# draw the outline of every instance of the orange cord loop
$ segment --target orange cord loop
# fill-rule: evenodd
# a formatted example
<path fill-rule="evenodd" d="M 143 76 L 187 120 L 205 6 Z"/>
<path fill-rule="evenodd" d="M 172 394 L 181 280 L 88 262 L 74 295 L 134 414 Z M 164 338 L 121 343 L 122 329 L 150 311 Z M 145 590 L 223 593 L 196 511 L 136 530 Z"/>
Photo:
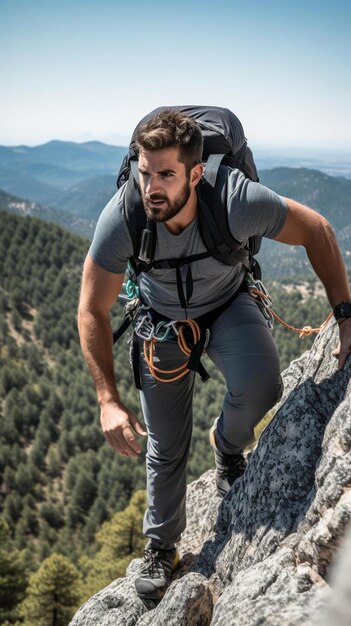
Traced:
<path fill-rule="evenodd" d="M 310 326 L 306 326 L 302 328 L 297 328 L 287 323 L 283 320 L 270 308 L 271 315 L 278 321 L 286 328 L 294 332 L 299 333 L 299 338 L 304 338 L 302 337 L 308 336 L 314 333 L 318 333 L 322 331 L 332 316 L 334 312 L 330 312 L 330 313 L 322 324 L 319 328 L 313 328 Z M 253 297 L 257 296 L 262 299 L 269 299 L 270 296 L 253 287 L 249 287 L 248 290 Z"/>
<path fill-rule="evenodd" d="M 200 328 L 198 324 L 195 320 L 183 320 L 176 323 L 178 325 L 178 345 L 181 350 L 188 358 L 178 367 L 173 369 L 167 370 L 162 369 L 155 366 L 154 361 L 155 344 L 157 340 L 153 338 L 150 340 L 144 340 L 144 354 L 145 360 L 149 368 L 151 374 L 158 382 L 172 382 L 178 380 L 186 375 L 190 371 L 187 367 L 192 349 L 187 343 L 184 332 L 187 324 L 189 325 L 192 331 L 194 345 L 200 340 Z M 177 375 L 170 378 L 162 378 L 157 374 L 163 374 L 168 375 L 175 374 Z"/>

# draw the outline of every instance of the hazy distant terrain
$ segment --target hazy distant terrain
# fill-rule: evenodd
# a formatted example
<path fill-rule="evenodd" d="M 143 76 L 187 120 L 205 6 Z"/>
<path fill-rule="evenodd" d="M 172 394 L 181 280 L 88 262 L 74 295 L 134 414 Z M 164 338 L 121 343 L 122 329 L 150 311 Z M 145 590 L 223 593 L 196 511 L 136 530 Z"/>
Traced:
<path fill-rule="evenodd" d="M 10 147 L 0 146 L 0 188 L 10 194 L 48 206 L 69 211 L 81 217 L 96 218 L 101 209 L 116 190 L 116 176 L 128 147 L 114 146 L 94 141 L 83 143 L 52 141 L 45 144 L 33 147 L 22 146 Z M 291 149 L 271 150 L 255 149 L 254 153 L 257 166 L 261 175 L 268 169 L 279 168 L 302 168 L 314 169 L 330 175 L 351 178 L 351 155 L 343 154 L 310 152 L 303 149 L 299 152 Z"/>
<path fill-rule="evenodd" d="M 9 193 L 19 197 L 34 201 L 43 205 L 70 211 L 81 216 L 92 217 L 108 200 L 116 190 L 115 182 L 122 160 L 128 148 L 112 146 L 98 142 L 89 142 L 80 144 L 72 142 L 52 141 L 44 145 L 33 147 L 20 146 L 16 147 L 8 147 L 0 146 L 0 188 Z"/>
<path fill-rule="evenodd" d="M 83 219 L 65 211 L 56 210 L 49 207 L 44 207 L 35 202 L 22 199 L 7 193 L 0 189 L 0 209 L 12 214 L 24 216 L 35 217 L 44 221 L 51 222 L 65 228 L 73 233 L 78 234 L 91 240 L 95 229 L 96 221 L 92 219 Z"/>
<path fill-rule="evenodd" d="M 3 192 L 0 196 L 1 207 L 13 213 L 29 215 L 57 223 L 73 232 L 91 238 L 99 215 L 104 206 L 116 191 L 116 177 L 127 148 L 108 145 L 98 142 L 77 143 L 58 141 L 52 141 L 46 144 L 32 148 L 24 146 L 12 147 L 0 147 L 0 188 Z M 285 196 L 292 197 L 322 213 L 331 223 L 337 234 L 347 263 L 351 268 L 351 159 L 345 155 L 325 154 L 318 157 L 318 153 L 308 155 L 302 151 L 300 158 L 296 152 L 256 150 L 255 155 L 261 183 Z M 260 255 L 260 260 L 265 269 L 265 275 L 274 278 L 290 278 L 294 276 L 312 275 L 304 251 L 265 240 Z"/>
<path fill-rule="evenodd" d="M 287 148 L 279 148 L 266 149 L 254 148 L 253 150 L 256 164 L 259 171 L 280 167 L 305 168 L 318 170 L 332 176 L 340 176 L 351 179 L 351 153 L 335 152 L 323 150 L 298 148 L 291 149 Z"/>
<path fill-rule="evenodd" d="M 335 231 L 347 265 L 351 270 L 351 180 L 340 177 L 333 177 L 319 171 L 305 168 L 288 168 L 283 167 L 270 170 L 260 171 L 260 181 L 266 186 L 274 190 L 281 195 L 292 198 L 318 211 L 329 220 Z M 275 278 L 292 278 L 297 275 L 301 277 L 305 274 L 312 277 L 313 273 L 305 252 L 303 248 L 287 246 L 265 239 L 262 248 L 260 255 L 262 259 L 262 264 L 266 269 L 266 273 Z"/>

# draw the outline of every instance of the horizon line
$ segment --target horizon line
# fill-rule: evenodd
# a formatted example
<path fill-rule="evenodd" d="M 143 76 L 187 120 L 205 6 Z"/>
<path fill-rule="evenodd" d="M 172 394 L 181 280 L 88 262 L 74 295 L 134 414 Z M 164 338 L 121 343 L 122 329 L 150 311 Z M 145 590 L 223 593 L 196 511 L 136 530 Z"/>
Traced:
<path fill-rule="evenodd" d="M 318 153 L 330 152 L 331 150 L 335 153 L 351 156 L 351 146 L 344 146 L 336 144 L 332 145 L 294 144 L 282 143 L 283 144 L 272 143 L 274 144 L 265 143 L 261 140 L 256 143 L 251 141 L 247 144 L 254 147 L 255 154 L 261 151 L 268 151 L 287 150 L 296 152 L 297 151 L 308 151 Z M 31 149 L 44 146 L 51 143 L 71 143 L 77 145 L 83 145 L 97 143 L 111 147 L 122 148 L 128 150 L 129 142 L 125 144 L 121 143 L 116 143 L 109 141 L 98 139 L 85 139 L 81 140 L 67 139 L 57 139 L 53 138 L 39 143 L 30 142 L 26 143 L 2 143 L 0 139 L 0 148 L 29 148 Z"/>

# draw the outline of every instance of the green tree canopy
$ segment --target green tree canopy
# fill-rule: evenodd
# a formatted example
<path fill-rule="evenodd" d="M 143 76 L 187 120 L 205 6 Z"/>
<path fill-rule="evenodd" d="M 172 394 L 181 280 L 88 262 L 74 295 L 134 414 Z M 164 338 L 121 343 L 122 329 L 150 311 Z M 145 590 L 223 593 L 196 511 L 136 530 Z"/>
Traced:
<path fill-rule="evenodd" d="M 11 549 L 9 530 L 5 521 L 0 516 L 0 625 L 8 620 L 12 624 L 19 616 L 17 610 L 18 603 L 23 599 L 27 581 L 24 563 L 23 554 L 16 550 Z"/>
<path fill-rule="evenodd" d="M 146 509 L 146 491 L 139 490 L 135 492 L 125 510 L 115 514 L 110 521 L 105 522 L 96 536 L 97 541 L 101 547 L 96 556 L 92 559 L 83 558 L 81 563 L 86 573 L 86 578 L 84 586 L 84 594 L 81 600 L 86 600 L 100 589 L 107 585 L 117 578 L 125 575 L 126 568 L 132 559 L 141 556 L 146 539 L 142 533 L 142 526 L 143 516 Z"/>
<path fill-rule="evenodd" d="M 21 612 L 26 626 L 67 626 L 78 606 L 81 593 L 81 578 L 77 569 L 65 556 L 53 554 L 44 561 L 37 572 L 30 577 L 26 598 L 21 607 Z"/>

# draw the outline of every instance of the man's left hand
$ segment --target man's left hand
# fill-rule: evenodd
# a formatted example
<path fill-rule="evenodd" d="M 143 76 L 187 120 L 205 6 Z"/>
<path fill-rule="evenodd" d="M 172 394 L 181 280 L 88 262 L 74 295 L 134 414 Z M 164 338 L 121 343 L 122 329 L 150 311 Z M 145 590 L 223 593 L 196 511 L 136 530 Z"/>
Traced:
<path fill-rule="evenodd" d="M 351 318 L 345 318 L 339 325 L 340 342 L 337 347 L 332 353 L 333 357 L 338 358 L 338 365 L 340 371 L 344 366 L 349 354 L 351 353 Z"/>

